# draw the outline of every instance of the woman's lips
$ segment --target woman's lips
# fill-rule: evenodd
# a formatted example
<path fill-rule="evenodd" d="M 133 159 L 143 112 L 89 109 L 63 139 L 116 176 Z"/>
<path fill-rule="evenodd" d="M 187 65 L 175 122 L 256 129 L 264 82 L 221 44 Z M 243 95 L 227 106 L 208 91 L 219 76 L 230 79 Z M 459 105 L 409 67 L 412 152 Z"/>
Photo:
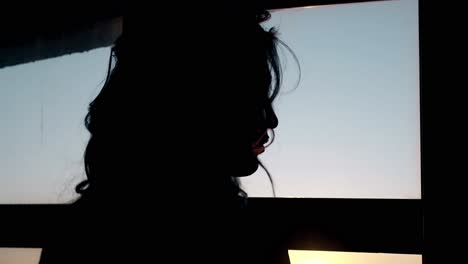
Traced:
<path fill-rule="evenodd" d="M 258 155 L 264 152 L 265 151 L 265 147 L 263 145 L 267 142 L 269 138 L 267 134 L 267 130 L 265 130 L 260 136 L 255 143 L 252 144 L 252 149 L 255 155 Z"/>
<path fill-rule="evenodd" d="M 263 146 L 263 144 L 267 142 L 269 138 L 267 134 L 267 130 L 265 130 L 260 136 L 257 140 L 257 141 L 252 144 L 252 148 L 264 147 Z"/>
<path fill-rule="evenodd" d="M 253 148 L 253 152 L 257 155 L 258 155 L 264 152 L 265 151 L 265 147 L 261 146 L 262 147 L 257 147 Z"/>

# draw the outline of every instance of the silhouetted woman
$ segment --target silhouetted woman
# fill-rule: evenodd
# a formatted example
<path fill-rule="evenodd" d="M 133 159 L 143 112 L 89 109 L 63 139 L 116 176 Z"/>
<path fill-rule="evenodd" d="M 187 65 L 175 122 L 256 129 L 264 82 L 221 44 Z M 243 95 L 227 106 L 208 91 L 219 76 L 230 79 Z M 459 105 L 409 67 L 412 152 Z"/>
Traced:
<path fill-rule="evenodd" d="M 69 229 L 43 249 L 42 263 L 280 263 L 280 254 L 284 258 L 286 248 L 280 249 L 275 242 L 262 235 L 271 232 L 274 237 L 275 230 L 264 230 L 243 211 L 247 201 L 247 195 L 240 187 L 239 178 L 253 174 L 261 164 L 258 158 L 279 123 L 271 105 L 280 90 L 281 72 L 277 52 L 278 40 L 273 29 L 265 30 L 260 24 L 269 18 L 269 13 L 262 10 L 220 5 L 217 13 L 199 8 L 178 12 L 176 18 L 183 26 L 179 27 L 155 16 L 154 26 L 145 31 L 146 41 L 136 42 L 137 36 L 126 30 L 113 47 L 109 75 L 101 92 L 90 104 L 85 124 L 91 135 L 84 156 L 87 179 L 75 188 L 81 196 L 73 205 L 76 209 Z"/>

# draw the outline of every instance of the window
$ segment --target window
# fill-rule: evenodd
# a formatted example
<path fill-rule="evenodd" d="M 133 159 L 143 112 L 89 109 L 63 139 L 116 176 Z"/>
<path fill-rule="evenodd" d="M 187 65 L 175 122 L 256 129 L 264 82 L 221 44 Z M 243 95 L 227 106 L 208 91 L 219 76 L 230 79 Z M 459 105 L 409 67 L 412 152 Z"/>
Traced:
<path fill-rule="evenodd" d="M 395 263 L 404 264 L 418 264 L 423 262 L 421 256 L 415 255 L 392 254 L 364 253 L 339 252 L 317 251 L 308 251 L 290 250 L 289 253 L 291 264 L 322 264 L 345 263 L 356 264 L 360 263 L 373 264 L 391 264 Z"/>
<path fill-rule="evenodd" d="M 11 264 L 16 264 L 14 263 L 23 264 L 37 264 L 39 261 L 41 250 L 39 249 L 23 248 L 0 248 L 0 263 Z"/>
<path fill-rule="evenodd" d="M 419 82 L 418 2 L 414 0 L 403 0 L 301 8 L 283 9 L 272 12 L 272 18 L 266 27 L 276 26 L 279 31 L 279 37 L 298 55 L 302 76 L 297 88 L 298 71 L 294 60 L 285 51 L 285 77 L 283 90 L 277 99 L 275 106 L 279 120 L 275 141 L 261 157 L 274 178 L 277 197 L 344 198 L 394 198 L 421 199 Z M 268 179 L 262 169 L 251 177 L 243 178 L 243 183 L 251 197 L 271 197 L 272 193 Z"/>
<path fill-rule="evenodd" d="M 87 111 L 87 106 L 100 90 L 106 77 L 110 53 L 110 48 L 100 48 L 88 52 L 69 55 L 0 69 L 0 113 L 2 137 L 0 139 L 0 204 L 23 204 L 66 203 L 75 197 L 74 186 L 85 177 L 83 166 L 83 154 L 89 135 L 84 126 L 84 118 Z"/>
<path fill-rule="evenodd" d="M 275 11 L 270 25 L 279 25 L 281 36 L 299 57 L 302 69 L 302 79 L 299 87 L 289 93 L 296 83 L 294 63 L 291 59 L 287 60 L 284 93 L 280 96 L 276 106 L 280 120 L 277 141 L 263 157 L 275 180 L 279 198 L 271 199 L 271 193 L 266 176 L 261 172 L 242 182 L 253 197 L 247 209 L 260 216 L 258 221 L 277 233 L 284 235 L 292 264 L 386 263 L 422 264 L 423 223 L 419 135 L 418 0 L 382 1 L 304 9 L 294 5 L 325 4 L 362 1 L 324 1 L 264 1 Z M 87 136 L 82 123 L 87 103 L 94 97 L 105 77 L 109 53 L 108 47 L 81 54 L 77 54 L 8 68 L 0 69 L 0 87 L 10 87 L 6 83 L 17 85 L 17 89 L 1 89 L 0 117 L 7 122 L 6 138 L 14 136 L 21 138 L 20 145 L 0 138 L 0 163 L 0 211 L 11 218 L 2 219 L 3 225 L 10 227 L 1 234 L 0 245 L 12 248 L 39 247 L 47 231 L 55 232 L 52 219 L 68 211 L 68 205 L 24 205 L 24 203 L 64 203 L 73 197 L 73 185 L 84 176 L 81 166 L 82 153 Z M 68 78 L 52 78 L 48 76 L 27 79 L 23 78 L 33 65 L 41 65 L 48 73 L 54 67 L 54 75 L 81 72 L 81 89 L 72 89 L 78 82 Z M 36 163 L 38 158 L 51 160 L 59 158 L 60 162 L 42 169 Z M 51 142 L 46 131 L 63 135 L 63 144 Z M 60 110 L 40 106 L 47 100 L 54 101 Z M 14 158 L 26 160 L 24 167 L 15 166 Z M 47 122 L 58 123 L 58 130 L 48 130 Z M 64 61 L 73 59 L 72 68 L 66 70 Z M 5 256 L 4 252 L 19 249 L 0 249 L 0 261 Z M 74 93 L 72 99 L 63 93 L 64 88 Z M 62 82 L 56 87 L 47 83 L 53 80 Z M 32 223 L 27 220 L 39 215 L 44 216 Z M 9 121 L 7 112 L 18 115 Z M 38 248 L 26 253 L 38 254 Z M 35 98 L 26 97 L 25 93 L 34 94 Z M 291 199 L 286 197 L 306 197 L 302 199 Z M 34 133 L 24 132 L 25 126 Z M 47 87 L 42 92 L 36 87 Z M 40 188 L 34 184 L 45 184 Z M 61 67 L 52 66 L 53 62 Z"/>

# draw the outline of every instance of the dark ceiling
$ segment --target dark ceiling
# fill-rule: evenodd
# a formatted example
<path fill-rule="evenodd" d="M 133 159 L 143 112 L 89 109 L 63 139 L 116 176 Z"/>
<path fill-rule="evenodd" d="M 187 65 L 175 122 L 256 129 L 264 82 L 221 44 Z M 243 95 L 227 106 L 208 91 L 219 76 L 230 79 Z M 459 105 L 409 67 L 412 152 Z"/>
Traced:
<path fill-rule="evenodd" d="M 84 51 L 100 47 L 111 45 L 116 36 L 116 27 L 122 26 L 122 20 L 115 20 L 115 18 L 121 18 L 127 9 L 123 0 L 112 1 L 106 0 L 96 1 L 82 0 L 80 1 L 62 1 L 58 4 L 51 1 L 36 1 L 29 3 L 18 1 L 1 5 L 2 14 L 0 18 L 0 68 L 59 56 L 71 53 Z M 256 0 L 258 4 L 268 9 L 276 9 L 317 5 L 339 4 L 346 3 L 376 1 L 372 0 L 357 1 L 349 0 Z"/>

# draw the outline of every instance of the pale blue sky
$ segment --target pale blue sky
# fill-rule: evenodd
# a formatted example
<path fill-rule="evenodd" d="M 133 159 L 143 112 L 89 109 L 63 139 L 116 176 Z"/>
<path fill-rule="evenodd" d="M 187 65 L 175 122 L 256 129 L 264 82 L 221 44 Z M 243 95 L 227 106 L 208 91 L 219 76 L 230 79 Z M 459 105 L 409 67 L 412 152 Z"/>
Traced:
<path fill-rule="evenodd" d="M 398 198 L 420 198 L 419 95 L 419 62 L 417 0 L 399 0 L 373 3 L 353 4 L 284 10 L 274 13 L 269 25 L 278 26 L 281 37 L 299 57 L 302 70 L 302 79 L 298 88 L 291 93 L 281 96 L 276 104 L 279 120 L 276 142 L 262 156 L 275 181 L 278 197 Z M 251 196 L 271 196 L 268 180 L 264 172 L 259 170 L 253 177 L 247 178 L 244 182 Z M 287 58 L 285 90 L 290 91 L 296 82 L 297 71 L 291 58 Z"/>
<path fill-rule="evenodd" d="M 419 105 L 419 77 L 417 0 L 401 0 L 384 2 L 320 7 L 308 9 L 294 9 L 275 12 L 269 24 L 279 26 L 280 36 L 294 51 L 299 58 L 302 70 L 302 79 L 297 89 L 290 93 L 281 95 L 275 105 L 280 122 L 275 143 L 261 156 L 276 182 L 277 194 L 282 197 L 408 198 L 420 198 Z M 73 197 L 73 187 L 83 177 L 82 156 L 88 135 L 83 125 L 87 105 L 99 91 L 106 74 L 109 49 L 103 48 L 87 52 L 1 69 L 0 70 L 0 203 L 62 203 Z M 250 196 L 271 196 L 268 178 L 261 170 L 243 182 Z M 296 69 L 291 57 L 286 57 L 286 77 L 284 91 L 290 91 L 296 82 Z"/>
<path fill-rule="evenodd" d="M 73 185 L 84 177 L 83 164 L 82 158 L 88 134 L 84 126 L 83 119 L 89 103 L 97 94 L 106 76 L 110 48 L 104 48 L 82 53 L 0 69 L 0 121 L 2 119 L 0 143 L 0 203 L 54 203 L 68 201 L 73 193 Z"/>

